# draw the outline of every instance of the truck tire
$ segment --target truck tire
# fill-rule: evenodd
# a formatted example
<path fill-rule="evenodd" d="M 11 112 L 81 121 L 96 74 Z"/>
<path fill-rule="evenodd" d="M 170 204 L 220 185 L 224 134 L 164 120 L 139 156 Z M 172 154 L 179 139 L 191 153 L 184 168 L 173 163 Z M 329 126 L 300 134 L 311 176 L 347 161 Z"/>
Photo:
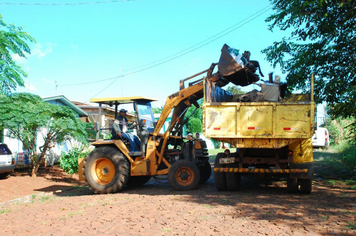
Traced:
<path fill-rule="evenodd" d="M 193 162 L 186 160 L 180 160 L 176 162 L 170 167 L 168 174 L 168 178 L 170 183 L 173 188 L 180 191 L 191 190 L 195 189 L 198 185 L 200 180 L 200 172 L 198 168 Z"/>
<path fill-rule="evenodd" d="M 312 180 L 310 179 L 299 179 L 301 193 L 306 194 L 310 194 L 312 191 Z"/>
<path fill-rule="evenodd" d="M 290 193 L 297 193 L 298 191 L 298 179 L 296 178 L 287 178 L 287 192 Z"/>
<path fill-rule="evenodd" d="M 151 178 L 151 176 L 130 176 L 128 182 L 128 187 L 134 187 L 141 186 L 148 182 Z"/>
<path fill-rule="evenodd" d="M 240 189 L 241 175 L 240 173 L 229 172 L 227 173 L 226 174 L 226 182 L 227 190 L 232 191 L 236 191 Z M 230 168 L 236 168 L 239 167 L 235 164 L 228 164 L 227 167 Z"/>
<path fill-rule="evenodd" d="M 210 178 L 211 174 L 211 169 L 212 171 L 210 163 L 207 161 L 203 162 L 202 164 L 198 164 L 198 166 L 200 173 L 200 179 L 199 184 L 203 184 L 204 183 Z"/>
<path fill-rule="evenodd" d="M 227 189 L 226 178 L 226 173 L 224 172 L 215 172 L 214 170 L 214 179 L 215 187 L 216 187 L 218 191 L 224 191 Z M 218 153 L 216 156 L 214 164 L 214 168 L 225 167 L 225 165 L 219 163 L 219 159 L 223 157 L 224 157 L 225 154 L 223 153 Z"/>
<path fill-rule="evenodd" d="M 113 147 L 106 147 L 98 147 L 88 155 L 84 162 L 83 169 L 83 175 L 87 184 L 88 184 L 90 189 L 95 193 L 114 193 L 119 191 L 123 189 L 128 182 L 129 174 L 129 163 L 128 161 L 119 150 Z"/>

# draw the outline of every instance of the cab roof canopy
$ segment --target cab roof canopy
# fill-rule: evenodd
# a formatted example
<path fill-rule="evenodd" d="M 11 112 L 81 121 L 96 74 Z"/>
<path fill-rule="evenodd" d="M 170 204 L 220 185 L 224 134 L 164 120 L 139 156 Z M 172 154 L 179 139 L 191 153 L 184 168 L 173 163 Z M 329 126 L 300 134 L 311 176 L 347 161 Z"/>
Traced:
<path fill-rule="evenodd" d="M 126 104 L 136 102 L 141 102 L 146 103 L 154 101 L 158 101 L 158 99 L 147 98 L 145 97 L 140 96 L 137 96 L 133 97 L 121 97 L 103 98 L 93 98 L 89 101 L 92 103 L 106 104 L 107 105 L 112 106 L 116 104 L 118 105 L 121 104 Z"/>

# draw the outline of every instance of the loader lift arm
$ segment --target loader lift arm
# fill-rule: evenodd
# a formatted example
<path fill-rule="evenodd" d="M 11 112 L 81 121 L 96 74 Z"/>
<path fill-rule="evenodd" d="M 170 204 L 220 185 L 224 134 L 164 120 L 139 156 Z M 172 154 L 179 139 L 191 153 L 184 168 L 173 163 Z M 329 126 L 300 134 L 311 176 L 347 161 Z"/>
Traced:
<path fill-rule="evenodd" d="M 189 117 L 184 119 L 186 113 L 189 107 L 193 104 L 196 108 L 196 111 L 200 107 L 197 101 L 203 97 L 203 89 L 204 85 L 203 80 L 206 79 L 214 82 L 219 80 L 219 74 L 217 73 L 213 75 L 212 72 L 217 64 L 213 63 L 210 68 L 206 70 L 185 79 L 180 81 L 180 91 L 177 92 L 169 96 L 168 97 L 159 119 L 156 124 L 155 129 L 152 135 L 153 137 L 162 136 L 161 145 L 162 149 L 156 149 L 157 162 L 158 166 L 163 161 L 168 168 L 170 165 L 164 157 L 165 147 L 167 147 L 168 140 L 171 136 L 171 138 L 182 138 L 183 134 L 182 129 L 184 125 L 189 119 Z M 159 135 L 159 132 L 172 110 L 173 110 L 171 122 L 168 129 L 164 133 L 163 135 Z M 207 72 L 207 77 L 199 79 L 189 83 L 188 87 L 184 87 L 184 82 L 192 79 Z"/>
<path fill-rule="evenodd" d="M 192 79 L 207 72 L 207 80 L 214 82 L 219 81 L 220 77 L 218 73 L 212 74 L 214 67 L 218 64 L 213 63 L 210 68 L 206 70 L 185 79 L 180 81 L 180 91 L 169 96 L 168 97 L 165 104 L 160 117 L 156 124 L 153 136 L 157 136 L 164 123 L 173 109 L 172 119 L 169 128 L 166 132 L 172 135 L 182 135 L 181 130 L 182 126 L 187 122 L 184 118 L 186 112 L 189 107 L 193 104 L 197 108 L 199 108 L 199 104 L 196 102 L 203 97 L 203 79 L 199 79 L 194 81 L 190 83 L 188 87 L 184 87 L 184 82 Z"/>

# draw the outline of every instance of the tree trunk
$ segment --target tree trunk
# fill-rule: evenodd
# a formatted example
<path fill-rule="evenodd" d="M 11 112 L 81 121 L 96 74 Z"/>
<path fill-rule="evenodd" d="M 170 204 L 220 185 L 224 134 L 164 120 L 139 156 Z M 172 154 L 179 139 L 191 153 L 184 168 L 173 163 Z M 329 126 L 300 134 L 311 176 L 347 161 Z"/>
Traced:
<path fill-rule="evenodd" d="M 37 163 L 34 165 L 33 164 L 31 175 L 31 177 L 36 177 L 39 166 L 40 165 L 39 162 Z"/>
<path fill-rule="evenodd" d="M 43 147 L 43 149 L 39 158 L 36 158 L 37 160 L 33 162 L 31 175 L 32 177 L 36 177 L 38 169 L 39 169 L 41 161 L 42 161 L 48 148 L 48 146 L 51 140 L 50 138 L 51 136 L 52 135 L 48 134 L 44 144 Z"/>

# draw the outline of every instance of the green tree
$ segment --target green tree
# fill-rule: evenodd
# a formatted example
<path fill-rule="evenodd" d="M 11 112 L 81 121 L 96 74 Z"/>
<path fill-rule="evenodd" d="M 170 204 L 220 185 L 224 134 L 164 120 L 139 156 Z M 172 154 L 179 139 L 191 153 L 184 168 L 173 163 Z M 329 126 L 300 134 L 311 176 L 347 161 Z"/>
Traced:
<path fill-rule="evenodd" d="M 3 20 L 2 14 L 0 17 L 0 95 L 7 95 L 11 94 L 12 90 L 15 90 L 17 86 L 24 86 L 24 82 L 23 77 L 27 77 L 27 75 L 15 61 L 13 60 L 12 55 L 16 54 L 21 57 L 26 58 L 25 53 L 31 54 L 30 48 L 25 41 L 27 40 L 31 42 L 35 42 L 35 39 L 30 36 L 29 33 L 23 31 L 23 27 L 17 27 L 12 24 L 6 24 Z"/>
<path fill-rule="evenodd" d="M 76 113 L 69 108 L 64 106 L 53 105 L 45 102 L 37 95 L 26 93 L 13 93 L 12 95 L 0 97 L 0 109 L 3 113 L 0 117 L 0 122 L 1 128 L 5 128 L 9 131 L 5 135 L 11 138 L 19 139 L 23 144 L 24 148 L 28 150 L 31 158 L 32 170 L 31 176 L 36 176 L 37 171 L 41 162 L 44 158 L 50 144 L 55 141 L 58 143 L 74 138 L 85 143 L 87 135 L 84 123 L 79 120 Z M 40 149 L 41 153 L 37 156 L 37 133 L 41 131 L 44 136 L 44 145 Z"/>
<path fill-rule="evenodd" d="M 229 92 L 234 95 L 242 95 L 246 93 L 242 91 L 239 87 L 235 86 L 228 86 L 225 90 Z"/>
<path fill-rule="evenodd" d="M 262 51 L 266 56 L 267 60 L 271 62 L 273 66 L 279 65 L 286 76 L 288 86 L 291 90 L 296 89 L 309 90 L 309 81 L 312 73 L 315 73 L 315 88 L 316 102 L 326 101 L 332 108 L 330 113 L 336 117 L 340 115 L 345 118 L 356 115 L 356 52 L 355 48 L 356 42 L 356 1 L 350 0 L 338 0 L 334 1 L 322 0 L 311 0 L 307 1 L 293 0 L 271 0 L 275 13 L 265 20 L 270 23 L 270 31 L 274 28 L 279 28 L 282 30 L 290 30 L 290 36 L 282 39 Z"/>
<path fill-rule="evenodd" d="M 186 114 L 185 117 L 190 117 L 186 125 L 187 133 L 193 133 L 197 132 L 201 133 L 202 131 L 202 122 L 203 116 L 201 107 L 203 100 L 204 99 L 202 99 L 198 101 L 198 103 L 200 107 L 197 110 L 196 107 L 194 105 L 189 108 L 188 109 Z"/>
<path fill-rule="evenodd" d="M 152 107 L 152 112 L 155 114 L 160 114 L 162 112 L 163 108 L 161 105 L 161 108 L 156 107 Z"/>
<path fill-rule="evenodd" d="M 326 127 L 328 130 L 330 135 L 330 139 L 331 139 L 333 143 L 337 144 L 337 145 L 342 143 L 343 142 L 347 142 L 356 140 L 355 135 L 355 134 L 352 129 L 352 124 L 355 123 L 355 119 L 353 117 L 345 118 L 338 117 L 335 119 L 331 119 L 330 117 L 327 121 L 327 125 Z"/>

